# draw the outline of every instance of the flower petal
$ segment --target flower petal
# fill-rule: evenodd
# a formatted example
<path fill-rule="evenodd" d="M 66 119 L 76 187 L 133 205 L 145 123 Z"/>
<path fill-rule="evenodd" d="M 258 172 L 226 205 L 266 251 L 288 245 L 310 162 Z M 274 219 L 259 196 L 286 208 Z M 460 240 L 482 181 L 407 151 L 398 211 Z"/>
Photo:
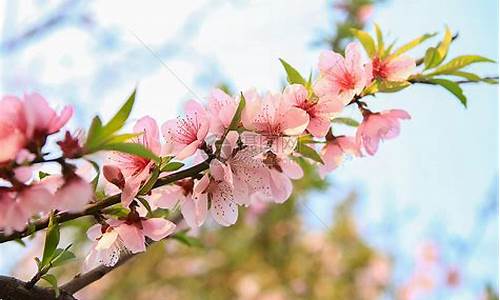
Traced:
<path fill-rule="evenodd" d="M 142 221 L 143 233 L 150 238 L 155 241 L 160 240 L 173 233 L 176 227 L 176 225 L 170 221 L 162 218 L 152 218 L 147 220 Z"/>

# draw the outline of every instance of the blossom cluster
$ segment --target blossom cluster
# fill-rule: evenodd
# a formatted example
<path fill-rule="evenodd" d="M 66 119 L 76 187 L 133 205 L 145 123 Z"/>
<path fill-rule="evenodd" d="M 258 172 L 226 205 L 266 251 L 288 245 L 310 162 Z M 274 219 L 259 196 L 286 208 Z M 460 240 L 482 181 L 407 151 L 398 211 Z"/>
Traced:
<path fill-rule="evenodd" d="M 41 95 L 35 93 L 26 94 L 21 98 L 13 96 L 5 96 L 0 101 L 0 158 L 0 228 L 6 233 L 23 230 L 26 226 L 29 219 L 35 216 L 40 216 L 54 209 L 61 211 L 78 211 L 92 199 L 94 191 L 89 183 L 78 175 L 74 166 L 61 161 L 61 175 L 55 175 L 47 177 L 42 180 L 34 180 L 38 162 L 43 161 L 43 149 L 48 137 L 56 133 L 66 124 L 73 114 L 73 109 L 69 106 L 64 107 L 60 113 L 56 113 Z M 58 142 L 62 146 L 64 142 Z"/>
<path fill-rule="evenodd" d="M 357 42 L 347 45 L 344 55 L 330 51 L 323 52 L 319 59 L 317 77 L 314 81 L 292 82 L 280 92 L 260 93 L 253 88 L 233 97 L 220 89 L 214 89 L 209 95 L 205 106 L 193 99 L 186 103 L 183 115 L 159 125 L 149 115 L 139 119 L 133 129 L 133 133 L 125 136 L 129 142 L 141 145 L 150 154 L 144 155 L 133 152 L 107 148 L 106 161 L 102 168 L 107 193 L 120 192 L 121 206 L 127 210 L 126 216 L 112 217 L 100 212 L 96 218 L 99 222 L 88 230 L 88 235 L 94 244 L 87 258 L 87 265 L 103 264 L 112 265 L 116 263 L 120 252 L 124 249 L 133 253 L 144 251 L 147 240 L 160 240 L 173 233 L 177 225 L 161 217 L 153 217 L 152 210 L 159 208 L 174 210 L 179 207 L 186 224 L 193 228 L 201 226 L 209 215 L 220 225 L 229 226 L 237 222 L 239 206 L 249 206 L 257 202 L 283 203 L 292 195 L 293 180 L 300 179 L 304 173 L 297 161 L 301 157 L 315 165 L 323 176 L 337 168 L 345 156 L 375 155 L 382 140 L 394 138 L 399 134 L 400 120 L 410 119 L 408 112 L 396 109 L 372 113 L 361 99 L 367 95 L 366 91 L 377 81 L 405 81 L 415 70 L 415 61 L 407 56 L 364 57 Z M 78 212 L 91 202 L 97 201 L 92 184 L 79 176 L 71 159 L 83 158 L 90 150 L 89 140 L 97 135 L 89 131 L 86 145 L 81 144 L 83 139 L 66 132 L 65 138 L 57 143 L 62 153 L 61 158 L 47 159 L 44 147 L 48 137 L 60 131 L 72 115 L 72 108 L 66 107 L 58 115 L 39 94 L 27 94 L 22 99 L 8 95 L 1 100 L 0 126 L 0 228 L 5 234 L 23 230 L 33 218 L 39 218 L 55 210 L 59 212 Z M 204 162 L 209 166 L 205 170 L 167 185 L 153 187 L 155 182 L 175 171 L 164 167 L 170 160 Z M 337 135 L 331 127 L 332 122 L 348 105 L 356 105 L 364 118 L 353 136 Z M 42 176 L 35 172 L 38 163 L 58 162 L 61 175 Z M 101 126 L 99 120 L 93 128 Z M 107 139 L 101 132 L 101 139 Z"/>

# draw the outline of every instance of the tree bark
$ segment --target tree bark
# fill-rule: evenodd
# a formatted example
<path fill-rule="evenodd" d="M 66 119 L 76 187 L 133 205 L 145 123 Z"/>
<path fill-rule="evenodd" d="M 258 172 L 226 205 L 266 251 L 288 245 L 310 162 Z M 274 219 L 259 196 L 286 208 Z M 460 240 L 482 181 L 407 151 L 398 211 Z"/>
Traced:
<path fill-rule="evenodd" d="M 36 286 L 29 288 L 25 287 L 27 283 L 12 277 L 0 276 L 0 299 L 3 300 L 70 300 L 78 300 L 71 295 L 61 290 L 60 297 L 56 298 L 53 290 Z"/>

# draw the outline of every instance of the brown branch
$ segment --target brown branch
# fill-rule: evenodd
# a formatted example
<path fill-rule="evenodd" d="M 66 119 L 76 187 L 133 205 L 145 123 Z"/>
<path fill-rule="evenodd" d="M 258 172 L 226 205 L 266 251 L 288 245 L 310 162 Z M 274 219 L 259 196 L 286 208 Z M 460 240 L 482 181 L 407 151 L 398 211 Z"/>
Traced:
<path fill-rule="evenodd" d="M 452 81 L 455 83 L 459 84 L 476 83 L 485 81 L 490 80 L 497 80 L 500 78 L 497 76 L 488 76 L 486 77 L 481 78 L 478 80 L 464 80 Z M 407 81 L 411 82 L 410 83 L 414 84 L 421 83 L 419 84 L 437 85 L 437 83 L 431 81 L 426 79 L 412 79 Z"/>
<path fill-rule="evenodd" d="M 67 294 L 72 295 L 77 292 L 83 288 L 100 279 L 108 273 L 117 268 L 137 255 L 137 254 L 128 253 L 128 254 L 121 256 L 118 262 L 113 266 L 108 267 L 108 266 L 101 265 L 93 269 L 86 273 L 76 276 L 71 280 L 59 288 Z"/>
<path fill-rule="evenodd" d="M 82 217 L 93 215 L 110 206 L 120 203 L 121 193 L 119 193 L 92 204 L 89 204 L 82 212 L 70 213 L 68 212 L 60 213 L 54 216 L 59 224 Z M 211 157 L 208 158 L 208 159 L 201 163 L 175 173 L 170 174 L 164 177 L 159 178 L 152 188 L 157 188 L 169 184 L 182 179 L 195 176 L 208 168 Z M 6 235 L 0 234 L 0 243 L 2 243 L 26 237 L 37 231 L 47 228 L 49 223 L 49 218 L 44 219 L 33 222 L 31 226 L 22 231 Z"/>
<path fill-rule="evenodd" d="M 12 277 L 0 276 L 0 299 L 5 300 L 52 300 L 56 299 L 55 294 L 53 289 L 34 286 L 30 288 L 26 287 L 27 283 Z M 62 291 L 58 299 L 59 300 L 76 300 L 72 295 Z"/>

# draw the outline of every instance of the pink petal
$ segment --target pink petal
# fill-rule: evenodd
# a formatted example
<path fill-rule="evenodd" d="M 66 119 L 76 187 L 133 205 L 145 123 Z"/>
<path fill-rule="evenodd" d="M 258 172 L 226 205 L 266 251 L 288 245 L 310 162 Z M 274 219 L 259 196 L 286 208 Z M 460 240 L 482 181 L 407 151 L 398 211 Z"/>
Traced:
<path fill-rule="evenodd" d="M 157 155 L 160 155 L 161 150 L 159 133 L 159 129 L 157 124 L 155 120 L 149 116 L 145 116 L 137 121 L 133 129 L 134 132 L 139 133 L 143 133 L 143 135 L 139 137 L 143 145 Z"/>
<path fill-rule="evenodd" d="M 75 212 L 82 210 L 89 202 L 92 198 L 94 194 L 93 188 L 90 183 L 78 177 L 67 182 L 55 193 L 55 203 L 57 208 L 62 211 Z"/>
<path fill-rule="evenodd" d="M 339 54 L 332 51 L 323 51 L 320 55 L 319 59 L 318 68 L 319 68 L 321 72 L 331 72 L 331 71 L 336 69 L 343 64 L 344 58 Z"/>
<path fill-rule="evenodd" d="M 137 227 L 133 225 L 129 225 L 125 223 L 115 228 L 117 232 L 125 247 L 133 253 L 142 252 L 146 250 L 145 241 L 145 237 L 142 231 Z"/>
<path fill-rule="evenodd" d="M 173 233 L 175 229 L 176 225 L 170 221 L 162 218 L 150 218 L 152 219 L 145 220 L 141 222 L 143 229 L 143 233 L 154 241 L 158 241 Z"/>
<path fill-rule="evenodd" d="M 195 141 L 194 141 L 190 144 L 186 146 L 176 154 L 176 158 L 180 160 L 183 160 L 193 155 L 197 150 L 200 144 L 200 142 L 201 141 L 197 140 Z"/>
<path fill-rule="evenodd" d="M 291 195 L 293 187 L 291 180 L 285 175 L 275 170 L 271 170 L 270 174 L 271 176 L 271 183 L 270 187 L 271 187 L 272 200 L 277 203 L 282 203 L 286 201 Z"/>
<path fill-rule="evenodd" d="M 238 177 L 234 177 L 233 180 L 233 196 L 234 202 L 238 204 L 239 205 L 246 205 L 246 206 L 250 204 L 250 200 L 249 189 L 245 182 L 241 181 Z"/>
<path fill-rule="evenodd" d="M 387 111 L 381 113 L 384 115 L 386 115 L 394 118 L 405 119 L 411 119 L 411 117 L 406 111 L 398 109 L 394 109 Z"/>
<path fill-rule="evenodd" d="M 103 168 L 103 174 L 106 180 L 121 189 L 123 189 L 125 184 L 125 179 L 123 174 L 120 168 L 114 165 L 104 165 Z"/>
<path fill-rule="evenodd" d="M 161 196 L 155 203 L 158 207 L 168 209 L 172 209 L 180 202 L 184 201 L 185 197 L 183 194 L 183 190 L 180 186 L 174 185 L 170 185 L 162 188 L 161 192 Z"/>
<path fill-rule="evenodd" d="M 200 180 L 195 180 L 195 183 L 193 189 L 195 194 L 196 193 L 202 193 L 206 191 L 209 185 L 210 181 L 208 174 L 207 172 Z"/>
<path fill-rule="evenodd" d="M 223 226 L 229 226 L 235 223 L 237 219 L 238 215 L 238 209 L 237 205 L 233 201 L 232 190 L 228 183 L 222 182 L 217 185 L 212 194 L 212 201 L 210 210 L 212 216 L 216 222 Z"/>
<path fill-rule="evenodd" d="M 202 225 L 206 218 L 208 210 L 208 199 L 206 194 L 198 194 L 186 199 L 183 203 L 181 207 L 181 212 L 187 224 L 192 228 L 196 228 Z"/>
<path fill-rule="evenodd" d="M 112 231 L 105 232 L 98 241 L 98 242 L 95 248 L 97 250 L 107 249 L 111 247 L 116 241 L 118 237 L 118 232 L 114 230 L 110 230 Z"/>
<path fill-rule="evenodd" d="M 297 84 L 293 84 L 291 85 L 286 87 L 283 93 L 285 101 L 286 101 L 292 105 L 298 105 L 304 101 L 306 100 L 308 93 L 306 89 L 303 85 Z"/>
<path fill-rule="evenodd" d="M 0 163 L 15 159 L 17 155 L 24 145 L 26 140 L 24 135 L 20 131 L 19 129 L 13 127 L 9 124 L 0 121 L 0 144 L 2 145 L 0 148 Z"/>
<path fill-rule="evenodd" d="M 307 128 L 308 132 L 312 134 L 313 136 L 318 137 L 324 137 L 327 133 L 330 127 L 330 119 L 326 117 L 318 116 L 317 117 L 311 118 Z"/>
<path fill-rule="evenodd" d="M 295 180 L 299 179 L 303 177 L 304 173 L 302 169 L 296 162 L 291 159 L 286 158 L 282 160 L 280 165 L 282 169 L 284 174 L 290 178 Z"/>
<path fill-rule="evenodd" d="M 47 134 L 51 134 L 54 133 L 60 130 L 69 120 L 72 116 L 74 111 L 72 106 L 65 106 L 61 112 L 59 116 L 56 116 L 50 121 Z"/>
<path fill-rule="evenodd" d="M 345 52 L 345 64 L 348 71 L 352 73 L 356 73 L 362 66 L 360 49 L 358 44 L 354 42 L 352 42 L 347 45 Z"/>
<path fill-rule="evenodd" d="M 36 129 L 43 131 L 47 131 L 49 127 L 49 122 L 55 117 L 55 113 L 49 106 L 46 100 L 40 95 L 36 93 L 30 94 L 25 94 L 24 98 L 25 100 L 24 104 L 24 108 L 26 116 L 27 126 L 26 131 L 27 135 L 31 137 Z"/>
<path fill-rule="evenodd" d="M 284 128 L 283 133 L 287 135 L 298 135 L 302 134 L 307 127 L 309 122 L 309 116 L 304 110 L 294 107 L 288 110 L 285 115 L 284 119 L 283 128 Z"/>
<path fill-rule="evenodd" d="M 128 207 L 135 197 L 139 191 L 141 183 L 135 179 L 131 179 L 125 183 L 125 185 L 121 195 L 121 202 L 124 207 Z"/>
<path fill-rule="evenodd" d="M 390 81 L 404 81 L 408 79 L 408 77 L 414 73 L 416 67 L 416 63 L 414 59 L 410 57 L 406 56 L 399 56 L 389 61 L 386 66 L 388 75 L 386 79 Z"/>
<path fill-rule="evenodd" d="M 102 225 L 100 224 L 94 224 L 88 229 L 86 234 L 87 234 L 88 239 L 92 240 L 90 241 L 94 241 L 96 240 L 100 237 L 102 236 Z"/>

